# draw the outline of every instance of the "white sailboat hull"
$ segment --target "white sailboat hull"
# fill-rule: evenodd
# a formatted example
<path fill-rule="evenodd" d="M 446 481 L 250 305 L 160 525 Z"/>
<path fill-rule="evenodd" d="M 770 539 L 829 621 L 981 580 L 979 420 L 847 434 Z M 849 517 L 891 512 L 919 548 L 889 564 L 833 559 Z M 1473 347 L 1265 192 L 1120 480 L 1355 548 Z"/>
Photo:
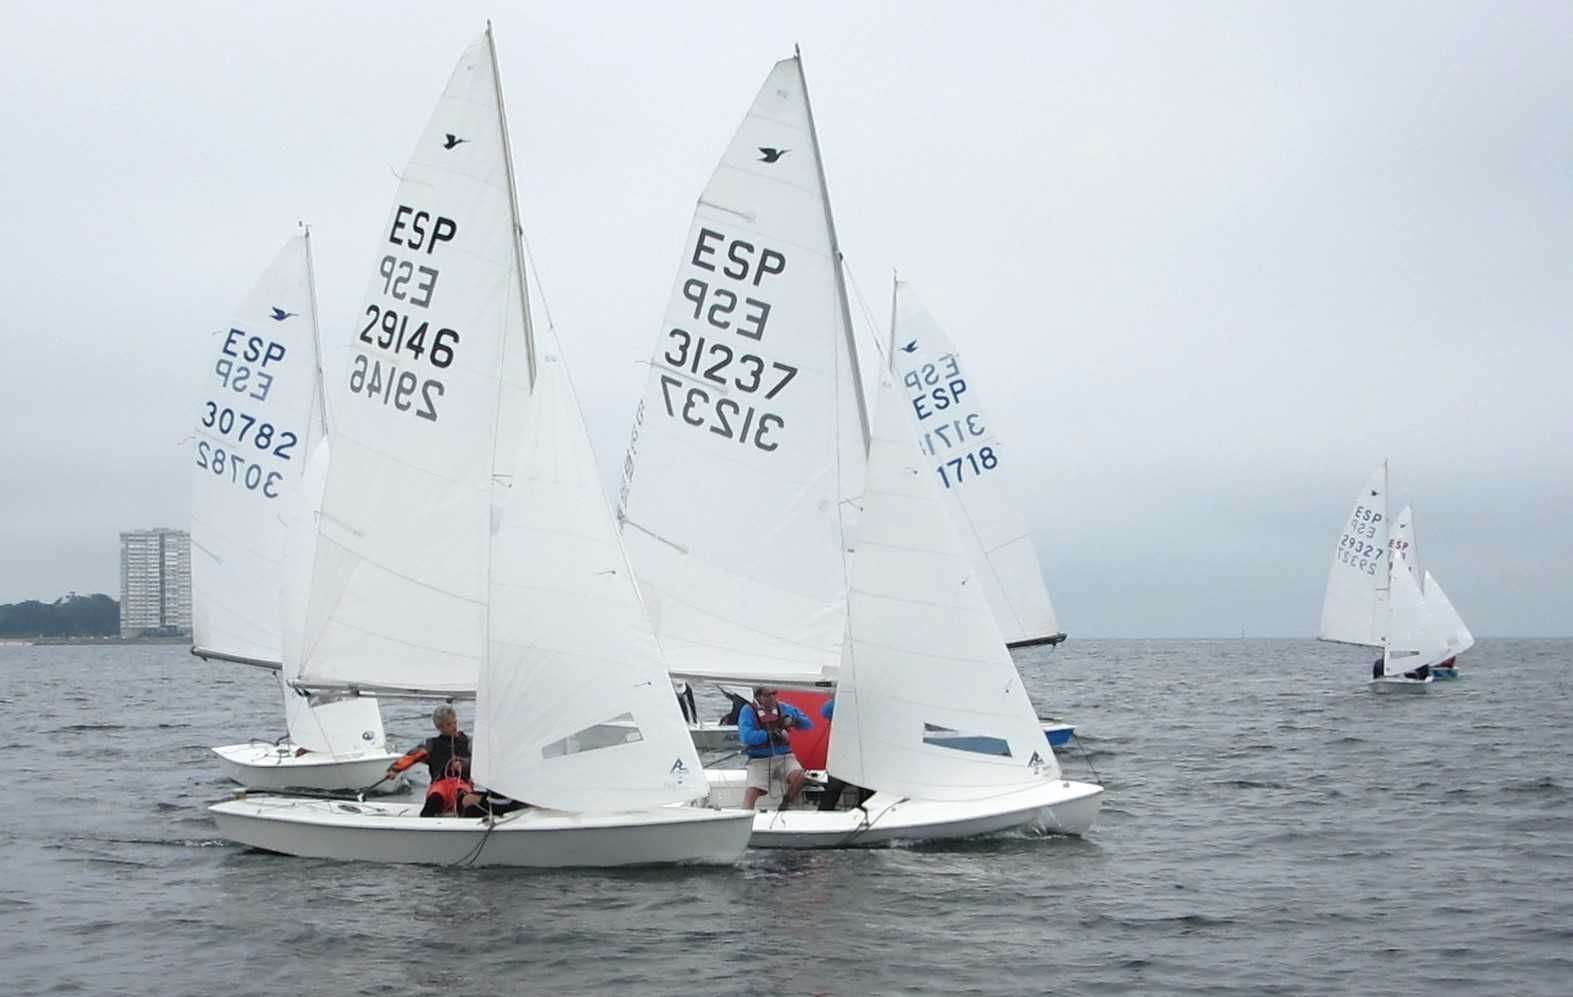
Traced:
<path fill-rule="evenodd" d="M 420 804 L 314 800 L 260 795 L 244 796 L 209 807 L 222 837 L 243 845 L 292 856 L 378 863 L 553 868 L 626 866 L 683 863 L 730 863 L 737 859 L 748 845 L 754 815 L 746 811 L 673 806 L 610 814 L 576 814 L 531 808 L 506 815 L 490 826 L 480 818 L 420 818 Z"/>
<path fill-rule="evenodd" d="M 1399 676 L 1386 676 L 1370 680 L 1369 684 L 1372 691 L 1378 693 L 1422 693 L 1427 691 L 1433 682 L 1433 678 L 1415 679 Z"/>
<path fill-rule="evenodd" d="M 1102 786 L 1056 779 L 1025 789 L 972 801 L 940 801 L 911 799 L 878 792 L 857 809 L 832 811 L 802 809 L 759 811 L 754 817 L 750 847 L 788 849 L 870 847 L 902 842 L 968 838 L 1020 829 L 1079 836 L 1091 828 L 1102 805 Z M 747 782 L 743 770 L 706 770 L 714 802 L 740 799 Z"/>
<path fill-rule="evenodd" d="M 348 757 L 311 752 L 297 756 L 295 745 L 287 741 L 282 744 L 250 742 L 212 748 L 226 777 L 243 786 L 255 789 L 307 788 L 321 790 L 358 790 L 372 785 L 383 777 L 388 766 L 399 758 L 398 754 L 380 751 Z M 381 792 L 393 792 L 403 786 L 403 776 L 376 787 Z"/>

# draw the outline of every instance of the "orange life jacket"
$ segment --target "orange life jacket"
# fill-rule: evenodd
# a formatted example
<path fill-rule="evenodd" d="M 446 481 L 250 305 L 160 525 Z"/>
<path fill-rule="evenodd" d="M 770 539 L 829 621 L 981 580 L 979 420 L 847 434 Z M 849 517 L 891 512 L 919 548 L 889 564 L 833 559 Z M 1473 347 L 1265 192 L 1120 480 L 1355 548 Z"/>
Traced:
<path fill-rule="evenodd" d="M 456 815 L 460 808 L 460 800 L 463 794 L 474 792 L 473 784 L 469 780 L 456 777 L 450 777 L 430 783 L 426 799 L 436 796 L 442 800 L 442 807 L 438 814 L 445 815 L 451 812 Z"/>

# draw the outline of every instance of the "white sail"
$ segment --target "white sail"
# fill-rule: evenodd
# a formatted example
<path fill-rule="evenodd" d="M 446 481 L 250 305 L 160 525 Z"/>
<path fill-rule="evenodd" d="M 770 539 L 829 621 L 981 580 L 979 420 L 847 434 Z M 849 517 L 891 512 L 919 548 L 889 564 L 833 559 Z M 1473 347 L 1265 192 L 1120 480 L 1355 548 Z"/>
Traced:
<path fill-rule="evenodd" d="M 1389 547 L 1395 562 L 1403 565 L 1414 576 L 1424 592 L 1426 575 L 1421 568 L 1415 534 L 1412 508 L 1406 505 L 1394 521 L 1389 542 Z"/>
<path fill-rule="evenodd" d="M 775 65 L 700 198 L 659 337 L 625 463 L 618 516 L 650 615 L 673 673 L 693 677 L 820 681 L 835 673 L 845 630 L 846 582 L 843 555 L 852 526 L 849 499 L 860 491 L 866 444 L 859 372 L 850 332 L 833 229 L 803 76 L 796 58 Z"/>
<path fill-rule="evenodd" d="M 1329 575 L 1318 637 L 1323 640 L 1377 647 L 1383 646 L 1387 627 L 1389 585 L 1387 563 L 1390 529 L 1387 508 L 1387 466 L 1384 461 L 1372 474 L 1357 496 L 1336 545 Z"/>
<path fill-rule="evenodd" d="M 195 463 L 191 534 L 193 642 L 198 652 L 276 667 L 281 660 L 282 551 L 286 532 L 286 505 L 323 430 L 307 236 L 290 239 L 227 327 L 211 336 L 193 446 Z"/>
<path fill-rule="evenodd" d="M 1002 444 L 995 425 L 982 410 L 975 383 L 966 375 L 960 358 L 946 334 L 922 306 L 907 282 L 895 281 L 892 327 L 892 357 L 897 379 L 917 420 L 920 442 L 943 486 L 942 491 L 965 550 L 1007 644 L 1033 643 L 1061 634 L 1043 578 L 1042 570 L 1016 495 L 1011 491 L 1009 449 Z"/>
<path fill-rule="evenodd" d="M 831 774 L 860 786 L 931 800 L 976 799 L 1057 776 L 1057 764 L 1046 745 L 1037 717 L 940 495 L 941 486 L 928 458 L 913 442 L 914 419 L 888 373 L 882 372 L 858 543 L 851 559 L 849 638 L 840 671 L 828 763 Z"/>
<path fill-rule="evenodd" d="M 571 811 L 618 810 L 695 799 L 708 791 L 697 753 L 672 694 L 672 686 L 600 484 L 590 444 L 560 356 L 547 339 L 526 423 L 525 439 L 511 484 L 499 484 L 493 541 L 489 655 L 481 670 L 476 707 L 474 770 L 478 782 L 532 804 Z"/>
<path fill-rule="evenodd" d="M 1396 564 L 1403 564 L 1419 586 L 1429 621 L 1430 637 L 1447 650 L 1447 656 L 1460 654 L 1474 645 L 1474 639 L 1445 592 L 1429 571 L 1421 566 L 1415 533 L 1412 509 L 1406 506 L 1396 519 L 1390 544 Z"/>
<path fill-rule="evenodd" d="M 1430 573 L 1426 572 L 1424 578 L 1424 596 L 1434 633 L 1447 651 L 1447 657 L 1462 654 L 1475 644 L 1474 638 L 1440 584 Z"/>
<path fill-rule="evenodd" d="M 1394 561 L 1389 565 L 1390 579 L 1387 626 L 1384 632 L 1391 659 L 1403 670 L 1411 670 L 1425 663 L 1435 663 L 1446 655 L 1437 653 L 1443 648 L 1441 640 L 1435 636 L 1434 628 L 1418 578 L 1406 570 L 1401 563 Z"/>
<path fill-rule="evenodd" d="M 286 726 L 292 743 L 307 750 L 343 756 L 385 750 L 386 740 L 377 699 L 368 697 L 351 697 L 316 701 L 315 706 L 309 698 L 288 684 L 298 678 L 303 654 L 304 626 L 316 549 L 317 522 L 330 459 L 329 442 L 324 438 L 313 448 L 302 477 L 287 503 L 287 529 L 283 553 L 282 639 L 283 667 L 278 677 L 285 707 Z"/>
<path fill-rule="evenodd" d="M 511 441 L 528 392 L 530 361 L 509 167 L 493 59 L 485 37 L 466 49 L 405 170 L 392 209 L 378 236 L 377 260 L 367 297 L 334 369 L 344 372 L 334 392 L 334 450 L 323 503 L 300 679 L 307 683 L 446 692 L 473 691 L 484 648 L 492 474 L 508 473 L 493 455 L 511 456 L 516 448 Z"/>

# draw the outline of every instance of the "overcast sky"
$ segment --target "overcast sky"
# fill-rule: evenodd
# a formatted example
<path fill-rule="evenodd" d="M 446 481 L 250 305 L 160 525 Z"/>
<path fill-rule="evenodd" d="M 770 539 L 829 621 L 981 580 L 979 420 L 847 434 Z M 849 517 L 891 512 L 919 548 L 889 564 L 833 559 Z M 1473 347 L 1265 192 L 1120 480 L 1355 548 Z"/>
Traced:
<path fill-rule="evenodd" d="M 0 388 L 0 602 L 117 589 L 120 530 L 189 524 L 192 425 L 208 333 L 224 324 L 301 218 L 312 222 L 325 339 L 350 336 L 396 179 L 463 48 L 494 18 L 528 243 L 585 406 L 605 479 L 614 480 L 697 195 L 772 63 L 801 45 L 859 323 L 863 295 L 879 327 L 888 321 L 890 268 L 898 267 L 967 358 L 974 387 L 1014 455 L 1016 482 L 1063 625 L 1074 636 L 1313 635 L 1333 544 L 1354 494 L 1373 466 L 1389 456 L 1395 500 L 1414 503 L 1421 554 L 1477 635 L 1573 635 L 1573 5 L 1561 2 L 1469 4 L 503 3 L 7 3 L 0 5 L 0 299 L 5 302 Z"/>

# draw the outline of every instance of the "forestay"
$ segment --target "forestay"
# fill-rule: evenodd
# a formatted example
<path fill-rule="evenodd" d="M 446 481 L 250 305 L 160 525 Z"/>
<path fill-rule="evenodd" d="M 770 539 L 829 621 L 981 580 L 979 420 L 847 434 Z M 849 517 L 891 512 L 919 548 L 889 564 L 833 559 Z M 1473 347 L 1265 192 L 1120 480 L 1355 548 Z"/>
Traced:
<path fill-rule="evenodd" d="M 530 361 L 510 175 L 494 62 L 484 36 L 463 55 L 401 178 L 393 206 L 378 235 L 377 260 L 364 306 L 333 370 L 342 372 L 334 391 L 335 436 L 319 530 L 301 681 L 321 687 L 340 685 L 447 693 L 473 690 L 484 649 L 491 478 L 510 472 L 493 455 L 512 456 L 516 447 L 509 439 L 527 397 Z"/>
<path fill-rule="evenodd" d="M 1372 474 L 1357 496 L 1335 548 L 1324 600 L 1319 636 L 1323 640 L 1377 647 L 1383 646 L 1387 627 L 1389 592 L 1387 561 L 1390 527 L 1387 511 L 1387 466 L 1384 461 Z"/>
<path fill-rule="evenodd" d="M 914 443 L 910 406 L 887 372 L 881 372 L 867 487 L 851 569 L 849 636 L 840 672 L 828 764 L 830 773 L 853 784 L 922 799 L 946 801 L 976 799 L 1059 776 L 1057 765 L 948 513 L 926 456 Z"/>
<path fill-rule="evenodd" d="M 547 337 L 514 478 L 497 486 L 489 626 L 489 653 L 481 671 L 476 708 L 474 772 L 479 783 L 540 806 L 575 811 L 628 809 L 693 799 L 708 792 L 699 759 L 672 694 L 671 684 L 597 475 L 592 450 L 559 353 Z"/>
<path fill-rule="evenodd" d="M 892 357 L 899 385 L 916 418 L 920 444 L 930 461 L 966 554 L 1007 644 L 1028 643 L 1060 635 L 1058 623 L 1043 579 L 1042 570 L 1016 495 L 1011 491 L 1008 450 L 1002 445 L 995 425 L 983 412 L 974 382 L 965 374 L 960 357 L 945 333 L 922 306 L 907 282 L 895 281 L 892 326 Z"/>
<path fill-rule="evenodd" d="M 833 676 L 844 637 L 846 584 L 843 556 L 855 515 L 847 499 L 860 491 L 866 444 L 860 382 L 817 145 L 800 64 L 792 58 L 775 65 L 699 200 L 651 364 L 625 464 L 617 518 L 671 671 L 684 676 L 814 682 Z"/>
<path fill-rule="evenodd" d="M 210 337 L 194 441 L 195 466 L 191 533 L 193 644 L 198 653 L 277 668 L 281 659 L 281 595 L 287 502 L 323 429 L 307 236 L 289 239 L 229 325 Z"/>

